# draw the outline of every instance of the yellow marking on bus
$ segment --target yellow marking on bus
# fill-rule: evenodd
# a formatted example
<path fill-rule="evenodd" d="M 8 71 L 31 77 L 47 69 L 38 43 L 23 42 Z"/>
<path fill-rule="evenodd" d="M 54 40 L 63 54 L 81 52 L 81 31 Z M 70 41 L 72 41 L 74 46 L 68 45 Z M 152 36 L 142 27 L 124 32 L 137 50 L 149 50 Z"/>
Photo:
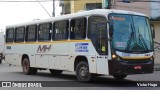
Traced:
<path fill-rule="evenodd" d="M 63 40 L 59 41 L 48 41 L 44 42 L 46 41 L 42 42 L 43 41 L 37 42 L 21 42 L 13 43 L 9 43 L 5 44 L 6 46 L 13 45 L 26 44 L 50 44 L 61 43 L 74 42 L 82 42 L 80 43 L 85 42 L 91 42 L 91 40 Z"/>
<path fill-rule="evenodd" d="M 137 59 L 138 60 L 148 59 L 152 57 L 151 56 L 147 56 L 135 57 L 123 56 L 125 57 L 121 57 L 124 59 L 135 60 Z"/>

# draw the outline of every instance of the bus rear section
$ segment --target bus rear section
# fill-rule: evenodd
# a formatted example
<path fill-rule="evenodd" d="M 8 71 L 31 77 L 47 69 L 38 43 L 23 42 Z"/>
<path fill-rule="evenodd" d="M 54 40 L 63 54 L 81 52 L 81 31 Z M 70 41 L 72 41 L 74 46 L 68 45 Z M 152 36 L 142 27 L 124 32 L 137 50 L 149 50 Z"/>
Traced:
<path fill-rule="evenodd" d="M 2 61 L 4 58 L 4 33 L 2 32 L 0 32 L 0 63 L 2 63 Z"/>

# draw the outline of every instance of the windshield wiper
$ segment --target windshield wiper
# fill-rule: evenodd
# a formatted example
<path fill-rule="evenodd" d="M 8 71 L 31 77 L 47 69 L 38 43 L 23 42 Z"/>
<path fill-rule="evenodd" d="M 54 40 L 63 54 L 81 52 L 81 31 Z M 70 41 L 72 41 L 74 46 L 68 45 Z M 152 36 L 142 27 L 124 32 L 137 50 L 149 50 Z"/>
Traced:
<path fill-rule="evenodd" d="M 133 30 L 130 34 L 129 38 L 127 42 L 126 49 L 124 50 L 129 51 L 130 46 L 132 41 L 134 38 L 134 34 Z"/>
<path fill-rule="evenodd" d="M 138 34 L 139 38 L 142 42 L 143 47 L 144 46 L 147 51 L 148 51 L 148 48 L 146 43 L 143 37 L 140 33 L 139 30 L 139 26 L 138 28 Z"/>
<path fill-rule="evenodd" d="M 128 51 L 129 51 L 129 50 L 132 40 L 134 40 L 134 36 L 135 32 L 134 33 L 133 28 L 131 24 L 130 23 L 131 29 L 132 30 L 129 36 L 129 38 L 127 42 L 126 49 L 124 50 Z"/>

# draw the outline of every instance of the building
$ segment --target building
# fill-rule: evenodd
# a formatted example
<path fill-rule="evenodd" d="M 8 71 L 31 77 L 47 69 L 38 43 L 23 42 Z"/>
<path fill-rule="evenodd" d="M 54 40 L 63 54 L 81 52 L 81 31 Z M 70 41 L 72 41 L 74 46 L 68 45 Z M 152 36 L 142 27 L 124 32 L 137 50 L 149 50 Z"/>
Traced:
<path fill-rule="evenodd" d="M 66 14 L 73 13 L 83 10 L 89 10 L 98 8 L 102 8 L 102 1 L 104 0 L 61 0 L 61 2 L 60 6 L 62 6 L 62 14 Z M 150 7 L 150 2 L 135 2 L 129 3 L 119 2 L 122 0 L 108 0 L 108 2 L 110 1 L 112 5 L 111 8 L 112 9 L 120 9 L 133 11 L 138 12 L 144 13 L 148 15 L 150 15 L 151 12 Z M 147 1 L 145 0 L 140 0 L 143 1 Z"/>
<path fill-rule="evenodd" d="M 117 2 L 121 0 L 112 0 L 112 7 L 110 8 L 115 9 L 119 9 L 133 11 L 143 13 L 149 15 L 150 15 L 150 2 L 133 2 L 129 3 L 119 2 Z M 140 0 L 143 1 L 147 1 L 145 0 Z"/>
<path fill-rule="evenodd" d="M 65 14 L 74 13 L 84 10 L 89 10 L 97 8 L 100 8 L 98 9 L 102 8 L 102 5 L 101 0 L 61 0 L 60 5 L 61 7 L 62 5 L 62 13 L 60 14 Z"/>

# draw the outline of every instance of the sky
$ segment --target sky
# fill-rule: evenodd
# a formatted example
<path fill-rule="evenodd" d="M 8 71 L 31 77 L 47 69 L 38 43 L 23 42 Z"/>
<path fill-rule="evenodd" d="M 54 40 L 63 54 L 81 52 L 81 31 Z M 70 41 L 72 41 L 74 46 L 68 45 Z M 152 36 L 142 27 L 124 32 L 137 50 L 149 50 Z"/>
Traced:
<path fill-rule="evenodd" d="M 37 19 L 45 19 L 50 17 L 41 6 L 38 2 L 0 2 L 0 30 L 2 29 L 4 30 L 7 25 L 17 24 L 31 21 Z M 160 16 L 160 3 L 151 3 L 151 15 L 154 19 L 155 18 Z M 53 7 L 53 2 L 51 1 L 47 2 L 41 2 L 41 3 L 46 10 L 48 11 L 50 15 L 52 15 Z M 59 6 L 58 0 L 55 0 L 56 14 L 56 16 L 59 16 L 61 11 L 61 8 Z M 35 1 L 37 0 L 33 0 L 31 1 Z M 13 0 L 9 0 L 11 1 Z M 25 1 L 23 0 L 21 0 L 23 1 Z M 25 0 L 26 1 L 28 0 Z"/>
<path fill-rule="evenodd" d="M 46 11 L 42 8 L 44 7 L 49 13 L 51 15 L 52 15 L 53 9 L 53 2 L 51 1 L 47 2 L 42 2 L 40 3 L 44 6 L 42 7 L 41 6 L 38 2 L 0 2 L 0 29 L 5 29 L 6 26 L 9 25 L 22 23 L 31 21 L 37 19 L 46 19 L 51 17 L 45 12 Z M 59 2 L 57 1 L 55 2 L 56 12 L 56 16 L 59 16 L 61 11 L 61 8 L 59 6 Z"/>

